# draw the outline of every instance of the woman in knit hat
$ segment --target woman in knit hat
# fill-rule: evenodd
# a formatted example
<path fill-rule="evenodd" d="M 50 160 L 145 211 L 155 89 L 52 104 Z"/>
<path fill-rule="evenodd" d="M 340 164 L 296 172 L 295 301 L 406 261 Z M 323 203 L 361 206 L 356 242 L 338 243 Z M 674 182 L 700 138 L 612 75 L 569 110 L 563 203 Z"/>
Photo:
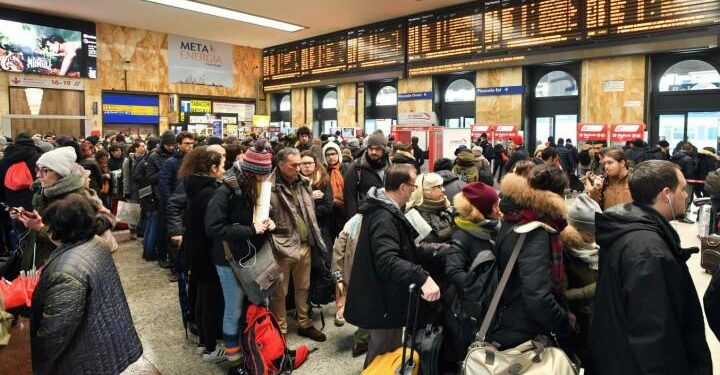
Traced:
<path fill-rule="evenodd" d="M 479 174 L 476 166 L 475 157 L 471 150 L 466 148 L 460 151 L 459 151 L 455 160 L 455 165 L 452 170 L 452 172 L 460 176 L 463 176 L 468 183 L 477 182 Z"/>
<path fill-rule="evenodd" d="M 457 215 L 454 219 L 455 228 L 452 235 L 453 244 L 448 253 L 445 270 L 450 286 L 446 294 L 449 300 L 463 300 L 462 292 L 468 278 L 471 265 L 478 255 L 484 251 L 492 251 L 494 247 L 493 241 L 496 235 L 496 229 L 499 217 L 498 196 L 496 190 L 484 183 L 476 182 L 464 186 L 460 193 L 456 195 L 453 202 Z M 453 353 L 453 357 L 449 359 L 455 362 L 462 361 L 465 357 L 468 347 L 475 337 L 478 326 L 471 323 L 471 317 L 479 321 L 483 318 L 479 313 L 474 316 L 465 316 L 462 311 L 458 311 L 458 305 L 454 304 L 451 308 L 449 319 L 445 325 L 448 339 L 446 343 L 449 347 L 448 353 Z"/>
<path fill-rule="evenodd" d="M 417 256 L 416 260 L 430 275 L 437 282 L 442 294 L 447 287 L 445 272 L 445 263 L 447 254 L 450 248 L 449 241 L 453 232 L 452 217 L 452 208 L 445 194 L 442 177 L 436 173 L 418 174 L 415 183 L 417 187 L 406 206 L 406 211 L 417 210 L 422 217 L 432 230 L 420 243 L 417 247 Z M 439 301 L 431 304 L 422 304 L 421 309 L 420 322 L 440 324 L 442 317 L 442 305 Z"/>
<path fill-rule="evenodd" d="M 561 236 L 564 247 L 564 258 L 567 277 L 566 284 L 565 297 L 570 309 L 576 316 L 579 329 L 579 334 L 571 337 L 568 341 L 569 348 L 573 350 L 581 359 L 583 363 L 587 363 L 587 335 L 593 307 L 593 302 L 598 274 L 599 252 L 599 247 L 595 242 L 595 214 L 602 212 L 600 206 L 586 194 L 580 194 L 568 209 L 568 226 L 562 231 Z"/>
<path fill-rule="evenodd" d="M 224 309 L 222 330 L 225 354 L 232 368 L 239 368 L 242 362 L 242 356 L 240 350 L 240 338 L 242 313 L 245 294 L 237 281 L 225 256 L 223 242 L 227 243 L 235 260 L 249 259 L 254 249 L 261 249 L 268 237 L 268 232 L 275 230 L 275 223 L 268 219 L 255 221 L 256 208 L 259 202 L 261 184 L 272 171 L 272 155 L 267 148 L 264 140 L 259 140 L 243 154 L 242 160 L 235 162 L 229 170 L 225 172 L 222 185 L 215 190 L 206 210 L 205 227 L 207 236 L 213 239 L 212 258 L 222 287 L 224 300 Z"/>
<path fill-rule="evenodd" d="M 44 264 L 46 259 L 55 248 L 44 230 L 42 219 L 46 209 L 50 204 L 72 194 L 76 194 L 85 197 L 83 185 L 84 181 L 82 175 L 72 172 L 77 166 L 76 162 L 77 155 L 73 147 L 60 147 L 41 155 L 36 164 L 36 173 L 37 179 L 32 188 L 35 192 L 32 200 L 33 212 L 26 211 L 21 207 L 16 207 L 10 214 L 11 218 L 17 220 L 33 231 L 25 245 L 24 249 L 32 249 L 35 243 L 36 260 L 33 265 L 33 251 L 25 251 L 23 255 L 22 269 L 30 269 L 34 265 L 39 267 Z"/>

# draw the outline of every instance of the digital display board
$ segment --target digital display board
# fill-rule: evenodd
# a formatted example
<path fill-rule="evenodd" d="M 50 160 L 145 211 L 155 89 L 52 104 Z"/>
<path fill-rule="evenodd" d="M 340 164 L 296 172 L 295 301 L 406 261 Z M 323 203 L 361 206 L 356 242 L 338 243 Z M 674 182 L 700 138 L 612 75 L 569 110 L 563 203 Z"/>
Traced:
<path fill-rule="evenodd" d="M 369 69 L 406 63 L 409 76 L 432 74 L 441 72 L 466 70 L 471 66 L 521 61 L 525 54 L 561 46 L 582 46 L 665 32 L 720 24 L 720 0 L 488 0 L 467 3 L 410 16 L 400 21 L 389 22 L 381 27 L 371 26 L 346 31 L 345 39 L 340 33 L 297 42 L 264 50 L 264 83 L 303 81 L 351 72 L 356 69 Z"/>
<path fill-rule="evenodd" d="M 398 66 L 404 64 L 404 21 L 399 21 L 352 29 L 337 33 L 305 40 L 296 43 L 268 48 L 263 51 L 263 77 L 266 85 L 281 81 L 304 79 L 313 77 L 335 75 L 391 66 Z"/>
<path fill-rule="evenodd" d="M 29 73 L 73 77 L 97 78 L 96 62 L 97 58 L 97 42 L 93 23 L 25 12 L 12 9 L 0 8 L 0 70 L 17 73 Z"/>
<path fill-rule="evenodd" d="M 103 123 L 140 124 L 154 124 L 159 123 L 159 100 L 158 96 L 107 93 L 103 93 L 102 98 L 102 103 Z"/>

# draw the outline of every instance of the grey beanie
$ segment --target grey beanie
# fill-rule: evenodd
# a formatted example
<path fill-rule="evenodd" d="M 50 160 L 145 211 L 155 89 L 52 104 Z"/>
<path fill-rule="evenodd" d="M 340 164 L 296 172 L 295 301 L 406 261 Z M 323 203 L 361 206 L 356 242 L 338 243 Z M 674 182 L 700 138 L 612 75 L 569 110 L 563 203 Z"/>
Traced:
<path fill-rule="evenodd" d="M 45 167 L 55 172 L 62 177 L 66 177 L 71 173 L 76 160 L 77 155 L 73 147 L 65 146 L 67 147 L 62 147 L 43 153 L 36 162 L 36 166 Z"/>
<path fill-rule="evenodd" d="M 568 214 L 568 220 L 569 224 L 579 231 L 595 233 L 595 213 L 602 213 L 601 206 L 586 194 L 581 194 L 576 199 L 574 203 L 569 207 Z"/>

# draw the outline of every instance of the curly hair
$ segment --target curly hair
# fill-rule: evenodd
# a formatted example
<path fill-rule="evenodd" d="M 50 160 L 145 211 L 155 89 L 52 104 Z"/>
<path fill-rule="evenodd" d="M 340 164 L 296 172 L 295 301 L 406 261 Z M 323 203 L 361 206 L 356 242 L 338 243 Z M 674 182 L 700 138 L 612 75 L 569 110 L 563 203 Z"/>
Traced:
<path fill-rule="evenodd" d="M 51 239 L 66 244 L 88 241 L 94 237 L 97 231 L 96 227 L 98 224 L 96 217 L 96 212 L 87 198 L 77 194 L 71 194 L 66 197 L 50 204 L 44 213 L 43 221 L 47 225 L 49 234 Z"/>
<path fill-rule="evenodd" d="M 202 147 L 195 148 L 184 157 L 178 173 L 178 178 L 182 179 L 193 174 L 209 174 L 213 166 L 222 167 L 224 162 L 223 157 L 220 153 L 213 151 L 208 151 L 206 146 L 200 146 Z"/>
<path fill-rule="evenodd" d="M 530 186 L 535 189 L 550 191 L 563 197 L 565 190 L 569 184 L 568 178 L 565 172 L 551 164 L 542 164 L 534 167 L 530 172 L 527 178 Z"/>

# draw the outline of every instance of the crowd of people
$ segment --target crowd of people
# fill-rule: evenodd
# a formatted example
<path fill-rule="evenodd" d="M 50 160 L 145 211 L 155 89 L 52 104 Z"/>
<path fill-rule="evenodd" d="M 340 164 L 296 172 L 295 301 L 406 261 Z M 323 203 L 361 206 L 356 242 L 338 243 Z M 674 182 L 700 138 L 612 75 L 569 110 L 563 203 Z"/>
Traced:
<path fill-rule="evenodd" d="M 6 252 L 22 248 L 17 270 L 42 269 L 37 286 L 23 291 L 31 303 L 33 368 L 37 374 L 119 373 L 143 352 L 110 254 L 118 247 L 112 235 L 118 202 L 139 204 L 142 219 L 128 228 L 134 238 L 142 241 L 142 258 L 169 270 L 169 282 L 177 282 L 183 322 L 195 338 L 200 361 L 230 363 L 230 374 L 246 374 L 242 344 L 244 315 L 249 304 L 265 304 L 278 321 L 283 337 L 288 331 L 288 318 L 297 320 L 297 335 L 320 343 L 327 335 L 313 324 L 311 307 L 336 302 L 335 326 L 356 325 L 352 341 L 352 356 L 365 355 L 365 367 L 380 355 L 400 348 L 408 310 L 408 286 L 415 283 L 422 293 L 418 324 L 445 328 L 442 365 L 446 372 L 457 372 L 482 322 L 498 278 L 511 261 L 521 228 L 537 223 L 526 235 L 486 340 L 505 350 L 538 337 L 549 337 L 590 374 L 713 373 L 704 327 L 703 308 L 685 263 L 696 249 L 682 248 L 671 220 L 685 220 L 693 195 L 704 196 L 702 186 L 687 181 L 702 180 L 718 167 L 715 149 L 697 150 L 690 142 L 681 142 L 672 153 L 664 140 L 653 149 L 639 139 L 621 148 L 590 142 L 576 148 L 570 139 L 549 140 L 530 155 L 520 135 L 493 145 L 484 133 L 475 143 L 458 147 L 454 159 L 439 158 L 430 172 L 417 137 L 405 144 L 376 131 L 364 139 L 325 134 L 315 140 L 309 128 L 301 127 L 292 135 L 268 138 L 199 138 L 187 131 L 132 139 L 120 133 L 104 138 L 20 134 L 6 145 L 0 165 L 0 198 L 6 209 L 0 238 Z M 266 299 L 239 282 L 231 263 L 250 259 L 271 250 L 283 276 Z M 720 285 L 705 293 L 704 308 L 712 330 L 720 337 Z M 477 267 L 479 260 L 488 258 L 491 266 Z M 720 283 L 720 269 L 712 283 Z M 573 189 L 579 195 L 566 200 Z"/>

